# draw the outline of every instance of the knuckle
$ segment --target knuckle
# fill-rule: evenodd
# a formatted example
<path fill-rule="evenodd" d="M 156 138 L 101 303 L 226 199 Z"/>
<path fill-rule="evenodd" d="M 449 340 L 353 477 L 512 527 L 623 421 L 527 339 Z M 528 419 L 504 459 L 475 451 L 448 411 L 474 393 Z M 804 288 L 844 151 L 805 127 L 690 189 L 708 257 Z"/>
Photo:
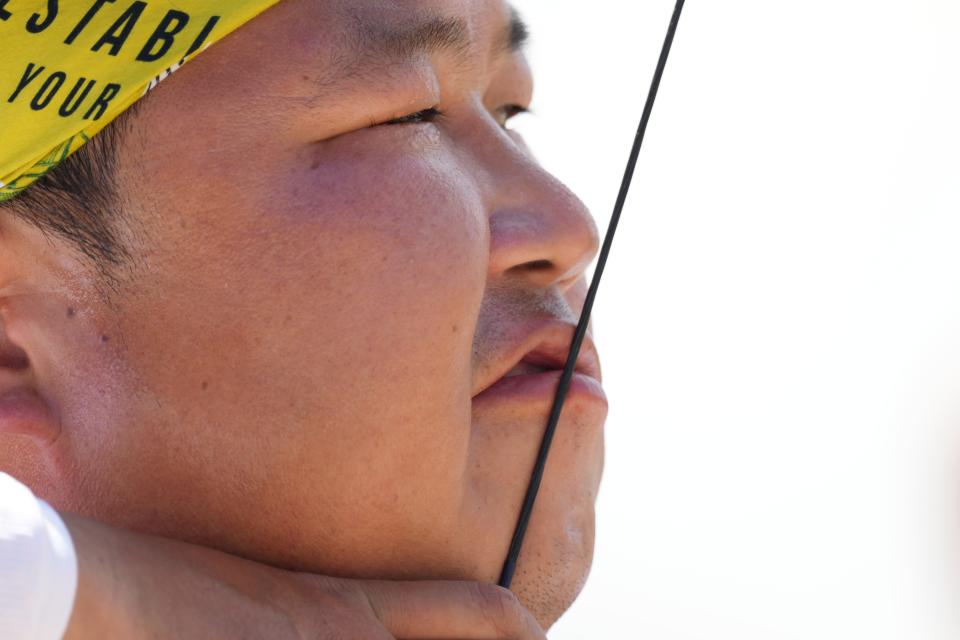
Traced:
<path fill-rule="evenodd" d="M 353 616 L 359 610 L 363 610 L 367 601 L 361 589 L 356 585 L 348 581 L 329 579 L 322 579 L 314 582 L 309 595 L 309 603 L 313 609 L 324 612 L 327 616 L 344 618 Z"/>
<path fill-rule="evenodd" d="M 374 640 L 392 640 L 392 637 L 374 616 L 369 598 L 360 584 L 349 580 L 324 579 L 315 583 L 310 598 L 310 615 L 305 617 L 298 626 L 299 633 L 298 637 L 307 640 L 339 640 L 343 638 L 360 638 Z"/>
<path fill-rule="evenodd" d="M 496 585 L 477 583 L 475 587 L 475 597 L 484 616 L 498 633 L 513 633 L 524 628 L 524 609 L 515 595 L 509 590 Z"/>

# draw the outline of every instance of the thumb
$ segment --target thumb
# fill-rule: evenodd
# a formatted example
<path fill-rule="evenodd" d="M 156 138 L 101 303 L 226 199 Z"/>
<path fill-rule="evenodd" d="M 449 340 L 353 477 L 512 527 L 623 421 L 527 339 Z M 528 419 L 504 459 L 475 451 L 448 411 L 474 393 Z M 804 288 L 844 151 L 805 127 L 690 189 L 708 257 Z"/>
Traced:
<path fill-rule="evenodd" d="M 357 583 L 366 596 L 375 614 L 388 631 L 398 639 L 437 640 L 453 638 L 464 640 L 546 640 L 546 635 L 532 615 L 509 590 L 491 584 L 462 581 L 366 581 Z"/>

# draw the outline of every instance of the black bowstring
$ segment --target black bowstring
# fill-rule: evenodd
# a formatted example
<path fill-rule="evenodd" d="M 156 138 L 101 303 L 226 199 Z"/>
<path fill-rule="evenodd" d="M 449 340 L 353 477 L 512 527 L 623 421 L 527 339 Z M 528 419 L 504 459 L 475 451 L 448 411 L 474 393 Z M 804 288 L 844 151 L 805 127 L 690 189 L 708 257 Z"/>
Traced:
<path fill-rule="evenodd" d="M 534 505 L 539 491 L 547 459 L 566 396 L 573 376 L 577 359 L 586 334 L 594 302 L 633 177 L 646 131 L 679 22 L 685 0 L 677 0 L 676 5 L 650 89 L 640 123 L 630 155 L 615 206 L 598 259 L 597 265 L 584 304 L 561 379 L 555 397 L 528 488 L 498 584 L 506 588 L 510 587 Z"/>

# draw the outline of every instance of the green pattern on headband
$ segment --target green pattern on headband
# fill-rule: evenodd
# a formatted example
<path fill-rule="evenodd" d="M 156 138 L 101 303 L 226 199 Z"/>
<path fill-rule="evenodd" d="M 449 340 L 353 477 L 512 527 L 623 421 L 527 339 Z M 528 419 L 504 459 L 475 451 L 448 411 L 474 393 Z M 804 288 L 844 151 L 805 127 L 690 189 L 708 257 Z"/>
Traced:
<path fill-rule="evenodd" d="M 54 149 L 46 156 L 38 162 L 28 171 L 9 184 L 0 186 L 0 203 L 12 199 L 44 176 L 51 170 L 62 162 L 91 139 L 82 132 L 69 138 Z"/>

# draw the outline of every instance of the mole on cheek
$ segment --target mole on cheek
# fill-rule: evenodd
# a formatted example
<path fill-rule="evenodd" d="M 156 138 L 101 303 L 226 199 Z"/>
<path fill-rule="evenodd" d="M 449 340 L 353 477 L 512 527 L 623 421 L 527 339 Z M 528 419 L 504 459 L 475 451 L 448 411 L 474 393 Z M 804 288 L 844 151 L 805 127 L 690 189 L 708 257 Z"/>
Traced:
<path fill-rule="evenodd" d="M 105 343 L 109 341 L 110 337 L 104 334 L 105 335 L 101 335 L 101 342 Z"/>
<path fill-rule="evenodd" d="M 76 315 L 76 310 L 72 307 L 68 307 L 66 313 L 67 317 L 70 318 L 74 318 Z"/>
<path fill-rule="evenodd" d="M 207 381 L 203 381 L 201 385 L 201 389 L 205 391 L 208 387 L 208 383 Z"/>

